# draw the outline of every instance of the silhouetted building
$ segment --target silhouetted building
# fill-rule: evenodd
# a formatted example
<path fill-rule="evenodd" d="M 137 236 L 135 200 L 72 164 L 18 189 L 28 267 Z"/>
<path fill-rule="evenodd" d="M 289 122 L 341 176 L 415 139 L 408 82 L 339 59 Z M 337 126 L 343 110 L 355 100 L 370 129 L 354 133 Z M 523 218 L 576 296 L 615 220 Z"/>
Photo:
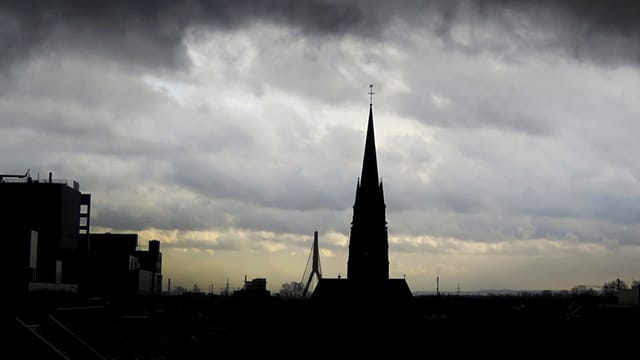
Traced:
<path fill-rule="evenodd" d="M 86 264 L 86 270 L 80 284 L 80 291 L 89 296 L 117 297 L 160 294 L 162 281 L 162 255 L 159 250 L 159 241 L 155 240 L 149 241 L 149 251 L 138 250 L 138 234 L 120 234 L 104 233 L 104 234 L 90 234 L 89 249 Z"/>
<path fill-rule="evenodd" d="M 364 282 L 385 280 L 389 278 L 388 239 L 387 226 L 385 214 L 386 206 L 384 202 L 382 181 L 379 180 L 378 174 L 372 108 L 370 104 L 369 115 L 364 154 L 362 172 L 357 184 L 349 244 L 348 271 L 347 278 L 354 282 Z"/>
<path fill-rule="evenodd" d="M 0 175 L 0 198 L 2 202 L 0 217 L 3 225 L 0 234 L 3 244 L 9 244 L 10 267 L 13 274 L 12 287 L 15 291 L 24 292 L 37 283 L 59 284 L 66 283 L 77 283 L 80 263 L 80 256 L 86 248 L 89 225 L 90 204 L 91 195 L 80 192 L 78 183 L 74 181 L 72 187 L 64 180 L 53 179 L 52 172 L 46 180 L 34 179 L 27 174 L 23 175 Z"/>
<path fill-rule="evenodd" d="M 160 251 L 160 242 L 157 240 L 150 240 L 148 247 L 148 251 L 139 250 L 135 252 L 135 255 L 138 259 L 140 271 L 149 273 L 151 277 L 151 284 L 150 294 L 160 294 L 162 290 L 162 254 Z"/>
<path fill-rule="evenodd" d="M 640 285 L 636 285 L 629 289 L 618 289 L 618 300 L 619 304 L 624 305 L 633 305 L 637 306 L 640 305 Z"/>
<path fill-rule="evenodd" d="M 255 278 L 248 282 L 246 275 L 245 277 L 244 284 L 242 289 L 235 291 L 233 295 L 236 297 L 251 298 L 264 298 L 270 296 L 270 292 L 266 288 L 266 278 Z"/>
<path fill-rule="evenodd" d="M 385 213 L 386 207 L 384 202 L 383 185 L 378 176 L 377 160 L 374 130 L 372 104 L 370 103 L 369 113 L 363 160 L 362 172 L 357 184 L 349 244 L 348 269 L 347 279 L 321 279 L 314 291 L 313 298 L 355 298 L 359 297 L 393 299 L 405 299 L 413 297 L 405 279 L 389 279 L 388 231 Z"/>

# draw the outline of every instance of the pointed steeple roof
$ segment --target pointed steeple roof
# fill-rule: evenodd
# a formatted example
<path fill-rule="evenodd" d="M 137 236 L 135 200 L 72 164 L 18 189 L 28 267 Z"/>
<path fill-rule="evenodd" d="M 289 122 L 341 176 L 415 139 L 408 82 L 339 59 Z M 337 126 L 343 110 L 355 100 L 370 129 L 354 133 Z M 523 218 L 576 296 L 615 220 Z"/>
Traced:
<path fill-rule="evenodd" d="M 362 186 L 366 186 L 370 184 L 374 185 L 378 185 L 378 178 L 377 157 L 376 152 L 373 120 L 372 103 L 370 107 L 368 123 L 365 146 L 362 171 L 360 182 Z"/>
<path fill-rule="evenodd" d="M 388 238 L 384 199 L 382 183 L 379 179 L 373 119 L 373 109 L 371 99 L 362 168 L 362 174 L 357 185 L 355 200 L 353 207 L 353 219 L 351 223 L 351 230 L 349 244 L 348 275 L 349 280 L 359 283 L 369 283 L 373 281 L 387 281 L 389 277 Z M 370 94 L 372 99 L 373 91 L 372 85 L 370 85 Z"/>

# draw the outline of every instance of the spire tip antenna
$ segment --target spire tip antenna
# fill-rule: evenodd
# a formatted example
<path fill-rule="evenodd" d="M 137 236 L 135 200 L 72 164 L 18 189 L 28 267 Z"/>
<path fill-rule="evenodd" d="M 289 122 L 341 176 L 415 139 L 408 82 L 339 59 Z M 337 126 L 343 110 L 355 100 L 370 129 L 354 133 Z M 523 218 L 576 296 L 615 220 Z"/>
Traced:
<path fill-rule="evenodd" d="M 370 106 L 372 106 L 372 100 L 373 96 L 375 93 L 373 90 L 373 84 L 370 84 L 369 86 L 370 90 L 368 94 L 370 95 Z"/>

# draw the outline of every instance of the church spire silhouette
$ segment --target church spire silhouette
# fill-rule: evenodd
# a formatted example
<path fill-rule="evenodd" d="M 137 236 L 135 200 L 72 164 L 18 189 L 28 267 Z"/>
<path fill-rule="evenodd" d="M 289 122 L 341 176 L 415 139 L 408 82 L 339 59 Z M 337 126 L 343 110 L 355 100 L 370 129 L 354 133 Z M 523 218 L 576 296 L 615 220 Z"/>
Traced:
<path fill-rule="evenodd" d="M 412 294 L 405 278 L 389 279 L 389 255 L 388 234 L 382 181 L 379 179 L 375 141 L 372 100 L 373 96 L 373 85 L 370 85 L 370 105 L 361 175 L 357 183 L 350 233 L 347 269 L 347 279 L 322 277 L 315 288 L 311 299 L 318 301 L 326 301 L 332 303 L 346 301 L 352 305 L 351 311 L 357 311 L 363 304 L 378 306 L 386 302 L 403 302 L 412 298 Z"/>
<path fill-rule="evenodd" d="M 388 280 L 389 276 L 388 243 L 387 225 L 385 215 L 386 206 L 384 200 L 382 183 L 378 177 L 377 157 L 375 143 L 372 101 L 370 106 L 361 177 L 357 184 L 349 246 L 348 273 L 348 279 L 358 282 L 367 282 Z M 372 100 L 373 86 L 370 85 L 370 95 Z"/>
<path fill-rule="evenodd" d="M 362 171 L 360 181 L 362 185 L 371 183 L 375 185 L 378 184 L 378 177 L 377 158 L 375 140 L 372 104 L 370 104 L 368 123 L 366 137 Z"/>

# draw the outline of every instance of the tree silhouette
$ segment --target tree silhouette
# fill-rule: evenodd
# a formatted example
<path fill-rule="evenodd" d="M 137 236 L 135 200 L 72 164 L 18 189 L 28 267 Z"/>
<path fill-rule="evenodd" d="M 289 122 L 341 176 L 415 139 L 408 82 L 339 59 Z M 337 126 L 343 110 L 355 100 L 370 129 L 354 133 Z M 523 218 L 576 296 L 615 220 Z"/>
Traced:
<path fill-rule="evenodd" d="M 628 285 L 622 280 L 621 279 L 617 279 L 615 280 L 609 281 L 604 283 L 602 289 L 604 293 L 609 295 L 613 294 L 619 290 L 622 289 L 628 289 Z"/>
<path fill-rule="evenodd" d="M 299 282 L 289 282 L 291 283 L 286 283 L 282 284 L 282 288 L 280 289 L 279 294 L 281 297 L 288 298 L 294 298 L 301 297 L 303 293 L 304 287 L 303 283 Z"/>

